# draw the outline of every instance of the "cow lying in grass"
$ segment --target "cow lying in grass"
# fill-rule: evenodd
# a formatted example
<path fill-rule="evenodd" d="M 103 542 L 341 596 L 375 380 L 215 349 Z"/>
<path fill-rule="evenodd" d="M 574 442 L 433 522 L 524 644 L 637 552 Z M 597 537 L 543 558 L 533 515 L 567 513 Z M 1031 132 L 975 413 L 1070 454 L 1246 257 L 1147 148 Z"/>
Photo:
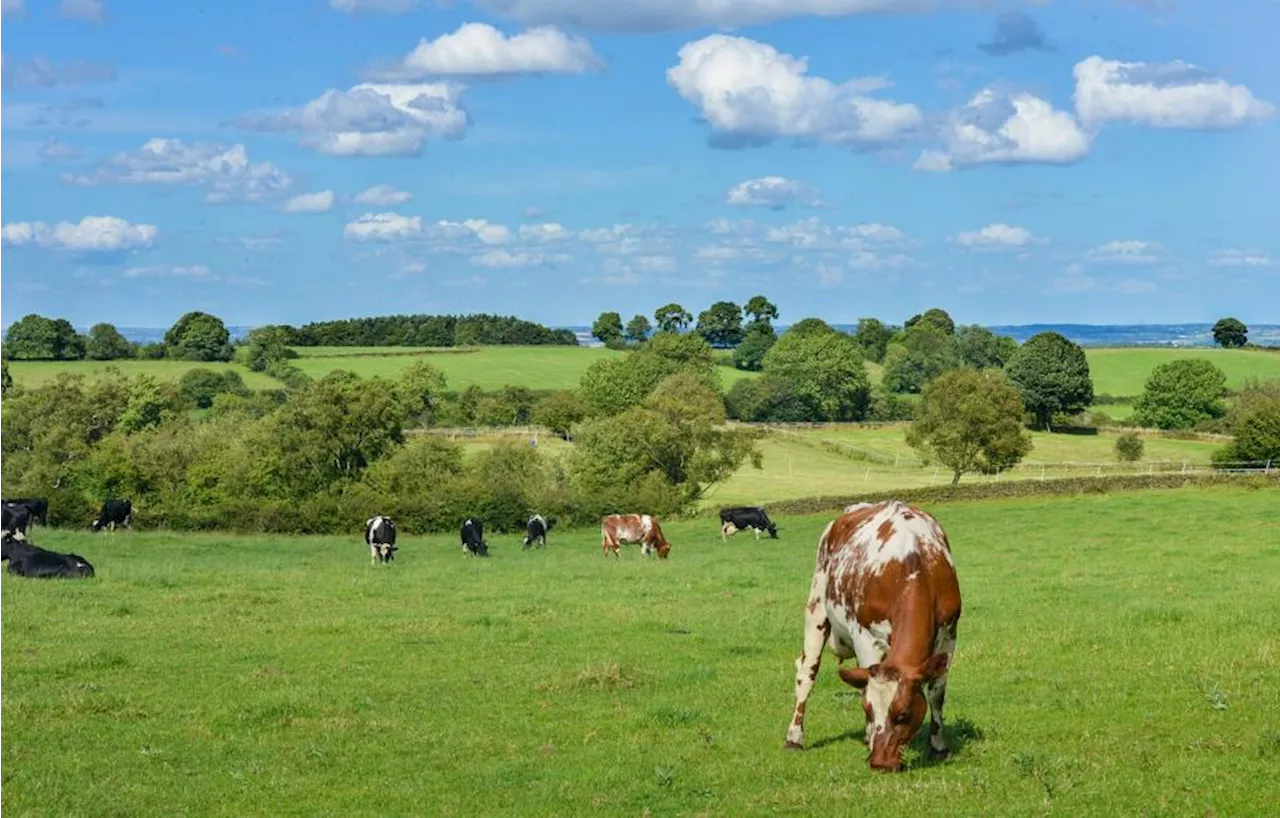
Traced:
<path fill-rule="evenodd" d="M 92 565 L 81 556 L 74 554 L 63 554 L 47 550 L 33 544 L 20 537 L 16 537 L 6 534 L 3 538 L 3 550 L 0 559 L 9 561 L 8 574 L 33 578 L 87 578 L 95 575 Z"/>

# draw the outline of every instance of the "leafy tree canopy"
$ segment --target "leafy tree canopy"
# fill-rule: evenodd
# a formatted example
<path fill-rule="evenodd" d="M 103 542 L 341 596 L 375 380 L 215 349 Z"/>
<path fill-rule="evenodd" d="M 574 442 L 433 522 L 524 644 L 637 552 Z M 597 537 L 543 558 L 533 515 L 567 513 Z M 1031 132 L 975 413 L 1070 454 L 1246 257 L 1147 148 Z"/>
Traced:
<path fill-rule="evenodd" d="M 854 339 L 865 358 L 876 363 L 882 363 L 889 344 L 896 332 L 895 328 L 886 325 L 876 318 L 860 318 L 853 334 Z"/>
<path fill-rule="evenodd" d="M 755 295 L 743 306 L 743 315 L 751 319 L 751 323 L 763 323 L 767 324 L 779 317 L 779 311 L 775 304 L 769 301 L 763 295 Z"/>
<path fill-rule="evenodd" d="M 735 367 L 742 370 L 751 371 L 758 371 L 762 368 L 764 357 L 776 341 L 777 337 L 773 327 L 766 321 L 757 321 L 748 325 L 744 339 L 734 350 L 733 357 Z"/>
<path fill-rule="evenodd" d="M 1224 373 L 1209 361 L 1202 359 L 1181 359 L 1157 366 L 1147 380 L 1143 393 L 1136 402 L 1133 421 L 1139 425 L 1164 429 L 1191 429 L 1203 421 L 1221 417 L 1227 412 L 1222 399 L 1226 393 L 1226 378 Z"/>
<path fill-rule="evenodd" d="M 1048 428 L 1053 416 L 1058 413 L 1075 414 L 1087 408 L 1093 402 L 1093 388 L 1088 364 L 1083 348 L 1056 332 L 1042 332 L 1028 339 L 1011 357 L 1004 369 L 1009 381 L 1020 390 L 1026 410 L 1033 414 L 1039 426 Z"/>
<path fill-rule="evenodd" d="M 12 325 L 7 332 L 4 342 L 5 356 L 13 360 L 75 360 L 83 358 L 85 353 L 84 339 L 77 334 L 73 326 L 64 319 L 51 319 L 35 314 L 29 314 Z"/>
<path fill-rule="evenodd" d="M 920 322 L 902 334 L 900 339 L 890 344 L 884 358 L 884 372 L 883 385 L 892 392 L 911 393 L 920 392 L 926 384 L 943 373 L 958 367 L 960 363 L 954 338 L 938 329 L 934 323 Z"/>
<path fill-rule="evenodd" d="M 904 329 L 909 330 L 918 325 L 931 326 L 946 335 L 954 335 L 956 328 L 955 322 L 947 312 L 940 308 L 931 308 L 920 314 L 914 315 L 904 323 Z"/>
<path fill-rule="evenodd" d="M 1247 343 L 1248 331 L 1247 326 L 1242 322 L 1232 317 L 1227 317 L 1219 320 L 1213 326 L 1213 336 L 1216 343 L 1225 348 L 1243 347 Z"/>
<path fill-rule="evenodd" d="M 720 301 L 713 304 L 699 315 L 696 330 L 712 347 L 734 347 L 743 340 L 742 315 L 737 303 L 728 301 Z"/>
<path fill-rule="evenodd" d="M 625 336 L 627 341 L 633 344 L 639 344 L 646 340 L 652 331 L 652 326 L 647 317 L 641 314 L 637 314 L 628 322 L 625 328 Z"/>
<path fill-rule="evenodd" d="M 1017 464 L 1032 448 L 1032 440 L 1022 427 L 1023 409 L 1018 391 L 1008 384 L 1000 372 L 964 370 L 947 371 L 925 387 L 913 421 L 906 434 L 907 443 L 922 453 L 927 462 L 938 462 L 952 470 L 954 486 L 968 472 L 990 473 Z"/>
<path fill-rule="evenodd" d="M 111 323 L 98 323 L 91 327 L 85 346 L 85 357 L 94 360 L 110 360 L 130 358 L 132 354 L 132 349 L 130 344 Z"/>
<path fill-rule="evenodd" d="M 592 324 L 592 335 L 610 348 L 617 348 L 623 345 L 624 330 L 621 315 L 617 311 L 603 312 Z"/>
<path fill-rule="evenodd" d="M 680 305 L 673 302 L 658 308 L 654 314 L 654 319 L 659 332 L 679 332 L 685 330 L 693 320 L 693 316 Z"/>
<path fill-rule="evenodd" d="M 164 341 L 167 356 L 175 359 L 201 361 L 229 361 L 233 353 L 229 332 L 222 320 L 208 313 L 193 311 L 182 316 L 165 334 Z"/>
<path fill-rule="evenodd" d="M 870 392 L 870 384 L 863 359 L 853 338 L 845 333 L 838 332 L 821 322 L 809 323 L 802 321 L 781 336 L 764 357 L 763 370 L 766 374 L 782 378 L 794 384 L 796 394 L 813 406 L 817 420 L 839 421 L 858 420 L 865 418 Z"/>
<path fill-rule="evenodd" d="M 998 369 L 1003 367 L 1017 350 L 1017 342 L 1011 337 L 998 335 L 983 327 L 976 325 L 970 325 L 959 328 L 955 337 L 956 349 L 962 363 L 974 369 Z"/>

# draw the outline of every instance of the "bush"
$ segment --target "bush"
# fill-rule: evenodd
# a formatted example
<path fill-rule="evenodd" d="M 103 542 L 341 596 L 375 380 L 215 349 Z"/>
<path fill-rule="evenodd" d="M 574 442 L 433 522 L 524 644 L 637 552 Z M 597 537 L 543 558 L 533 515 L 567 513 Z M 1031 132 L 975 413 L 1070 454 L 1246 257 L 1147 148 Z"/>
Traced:
<path fill-rule="evenodd" d="M 856 343 L 851 336 L 834 330 L 822 322 L 807 318 L 785 332 L 765 355 L 763 369 L 766 375 L 781 377 L 793 385 L 796 395 L 812 408 L 811 420 L 836 421 L 861 420 L 865 418 L 871 389 L 864 361 Z"/>
<path fill-rule="evenodd" d="M 1117 459 L 1122 462 L 1136 462 L 1142 459 L 1145 446 L 1144 441 L 1138 434 L 1130 432 L 1120 435 L 1115 441 L 1115 451 Z"/>
<path fill-rule="evenodd" d="M 1226 413 L 1222 399 L 1226 391 L 1226 378 L 1223 372 L 1206 359 L 1181 359 L 1157 366 L 1149 377 L 1142 395 L 1136 404 L 1133 419 L 1138 425 L 1163 429 L 1193 429 L 1199 422 L 1221 417 Z"/>

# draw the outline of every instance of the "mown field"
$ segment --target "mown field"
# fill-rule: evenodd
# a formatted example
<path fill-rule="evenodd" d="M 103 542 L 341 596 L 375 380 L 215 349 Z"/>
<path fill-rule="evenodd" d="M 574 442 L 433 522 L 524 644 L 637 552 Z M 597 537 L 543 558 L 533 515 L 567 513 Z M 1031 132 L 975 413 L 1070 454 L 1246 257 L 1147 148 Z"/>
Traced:
<path fill-rule="evenodd" d="M 237 364 L 220 362 L 204 363 L 170 360 L 119 360 L 115 361 L 9 361 L 9 369 L 16 385 L 33 388 L 43 385 L 62 372 L 82 375 L 89 379 L 94 380 L 104 377 L 111 367 L 116 367 L 123 375 L 131 377 L 145 374 L 163 381 L 176 381 L 193 368 L 205 368 L 220 372 L 229 370 L 238 372 L 250 389 L 278 388 L 281 384 L 274 379 Z"/>
<path fill-rule="evenodd" d="M 714 519 L 671 523 L 672 559 L 646 562 L 633 547 L 616 562 L 601 556 L 597 531 L 553 532 L 546 552 L 522 553 L 514 536 L 491 536 L 492 559 L 466 560 L 453 537 L 404 537 L 396 564 L 371 568 L 357 528 L 346 538 L 176 536 L 158 532 L 108 535 L 37 531 L 39 542 L 86 555 L 99 569 L 96 580 L 42 582 L 3 576 L 3 807 L 17 815 L 267 814 L 638 815 L 844 814 L 873 803 L 876 813 L 922 815 L 1260 815 L 1272 813 L 1280 747 L 1280 504 L 1265 492 L 1223 488 L 938 505 L 932 508 L 951 536 L 966 605 L 946 705 L 954 756 L 944 764 L 925 763 L 917 746 L 903 775 L 874 774 L 866 768 L 860 707 L 827 658 L 809 703 L 806 752 L 783 751 L 814 542 L 827 517 L 783 518 L 779 540 L 755 542 L 746 534 L 721 545 Z"/>
<path fill-rule="evenodd" d="M 1204 348 L 1093 348 L 1085 350 L 1096 395 L 1137 396 L 1142 393 L 1147 378 L 1156 366 L 1177 360 L 1201 358 L 1208 360 L 1223 371 L 1227 378 L 1228 388 L 1239 388 L 1247 378 L 1280 379 L 1280 353 L 1255 350 Z M 1115 407 L 1101 406 L 1101 410 L 1109 412 Z"/>

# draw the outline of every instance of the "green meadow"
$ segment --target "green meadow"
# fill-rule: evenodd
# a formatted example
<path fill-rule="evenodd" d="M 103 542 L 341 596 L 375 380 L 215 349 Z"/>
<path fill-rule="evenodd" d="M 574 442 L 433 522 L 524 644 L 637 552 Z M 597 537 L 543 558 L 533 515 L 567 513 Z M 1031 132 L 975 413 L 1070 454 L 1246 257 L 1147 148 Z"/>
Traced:
<path fill-rule="evenodd" d="M 10 372 L 15 384 L 30 388 L 40 387 L 62 372 L 82 375 L 91 380 L 96 380 L 106 376 L 113 366 L 123 375 L 128 377 L 147 375 L 162 381 L 176 381 L 193 368 L 205 368 L 220 372 L 231 370 L 239 373 L 248 387 L 252 389 L 278 388 L 281 384 L 274 379 L 236 364 L 220 362 L 193 362 L 174 360 L 142 360 L 127 359 L 110 361 L 9 361 Z"/>
<path fill-rule="evenodd" d="M 1280 378 L 1280 353 L 1253 349 L 1183 348 L 1086 348 L 1086 354 L 1096 395 L 1129 396 L 1136 397 L 1142 393 L 1148 376 L 1156 366 L 1178 360 L 1199 358 L 1209 360 L 1226 374 L 1228 388 L 1239 388 L 1247 378 L 1269 379 Z M 1114 407 L 1100 406 L 1102 410 L 1110 413 Z"/>
<path fill-rule="evenodd" d="M 873 807 L 877 813 L 920 815 L 1260 815 L 1273 813 L 1280 746 L 1280 507 L 1269 491 L 1222 487 L 930 506 L 951 537 L 965 603 L 946 709 L 952 759 L 930 764 L 918 739 L 902 775 L 873 773 L 866 767 L 860 705 L 826 658 L 808 707 L 806 751 L 783 751 L 815 540 L 829 516 L 782 518 L 777 541 L 741 535 L 722 545 L 714 517 L 668 523 L 671 560 L 644 559 L 633 546 L 617 561 L 601 555 L 598 531 L 553 531 L 545 551 L 522 553 L 514 535 L 491 535 L 492 559 L 464 559 L 455 537 L 402 537 L 396 563 L 373 568 L 355 520 L 349 538 L 35 532 L 39 543 L 89 557 L 99 574 L 88 581 L 38 581 L 0 576 L 3 593 L 3 808 L 15 815 L 841 815 Z"/>

